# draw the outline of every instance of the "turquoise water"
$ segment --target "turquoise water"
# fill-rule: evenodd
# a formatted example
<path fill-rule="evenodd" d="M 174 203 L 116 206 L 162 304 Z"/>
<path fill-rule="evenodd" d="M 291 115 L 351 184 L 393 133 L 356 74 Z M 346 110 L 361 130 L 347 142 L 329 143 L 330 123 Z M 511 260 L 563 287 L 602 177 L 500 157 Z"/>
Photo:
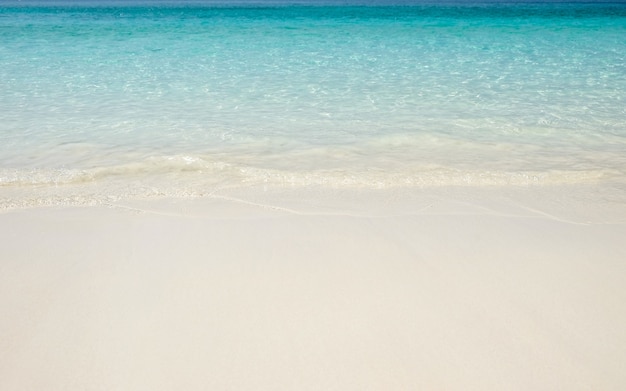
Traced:
<path fill-rule="evenodd" d="M 79 202 L 153 195 L 198 196 L 225 187 L 267 185 L 377 188 L 447 186 L 518 186 L 614 182 L 626 181 L 626 4 L 416 4 L 399 6 L 274 3 L 237 3 L 235 7 L 213 2 L 75 2 L 64 4 L 0 2 L 0 198 L 4 205 Z"/>

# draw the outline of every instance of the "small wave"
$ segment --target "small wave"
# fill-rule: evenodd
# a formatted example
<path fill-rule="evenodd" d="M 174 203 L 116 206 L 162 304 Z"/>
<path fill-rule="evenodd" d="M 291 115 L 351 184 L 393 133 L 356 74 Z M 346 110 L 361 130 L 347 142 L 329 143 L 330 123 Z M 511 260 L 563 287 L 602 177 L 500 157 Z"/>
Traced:
<path fill-rule="evenodd" d="M 151 157 L 141 161 L 109 166 L 81 169 L 51 168 L 0 169 L 0 186 L 16 186 L 61 185 L 87 183 L 114 177 L 121 178 L 135 179 L 142 176 L 156 176 L 162 174 L 166 174 L 190 172 L 200 172 L 206 170 L 223 170 L 228 168 L 229 164 L 217 162 L 212 163 L 197 157 L 187 156 L 167 156 L 163 157 Z"/>
<path fill-rule="evenodd" d="M 55 186 L 73 183 L 83 183 L 95 180 L 93 174 L 85 170 L 69 169 L 46 169 L 34 168 L 32 169 L 0 169 L 0 186 L 28 186 L 51 185 Z"/>
<path fill-rule="evenodd" d="M 293 186 L 316 186 L 374 188 L 378 189 L 398 187 L 431 187 L 454 186 L 520 186 L 576 184 L 597 181 L 607 178 L 609 173 L 600 170 L 590 171 L 557 171 L 539 172 L 531 171 L 521 172 L 473 171 L 443 168 L 436 168 L 397 172 L 382 170 L 370 170 L 358 172 L 348 172 L 340 170 L 311 171 L 307 172 L 292 172 L 252 168 L 241 168 L 245 181 L 251 183 L 269 183 Z"/>
<path fill-rule="evenodd" d="M 198 157 L 183 155 L 170 156 L 151 157 L 139 162 L 132 162 L 124 164 L 92 169 L 88 171 L 96 178 L 105 178 L 115 176 L 129 176 L 148 175 L 171 174 L 190 172 L 221 171 L 229 169 L 230 165 L 224 162 L 216 161 L 211 161 Z"/>
<path fill-rule="evenodd" d="M 6 187 L 17 186 L 50 186 L 73 185 L 112 181 L 133 183 L 174 183 L 200 186 L 211 183 L 256 184 L 268 184 L 298 186 L 319 185 L 337 187 L 348 187 L 352 186 L 378 188 L 401 186 L 487 186 L 510 185 L 541 185 L 579 183 L 600 180 L 621 174 L 605 169 L 527 171 L 478 169 L 472 170 L 430 164 L 375 167 L 361 164 L 346 167 L 339 164 L 337 168 L 319 169 L 293 164 L 292 168 L 271 168 L 243 163 L 244 159 L 239 159 L 227 162 L 192 156 L 173 156 L 151 157 L 141 161 L 109 166 L 83 169 L 0 169 L 0 186 Z"/>
<path fill-rule="evenodd" d="M 593 183 L 623 177 L 622 173 L 598 169 L 578 170 L 516 171 L 512 170 L 464 169 L 433 164 L 390 166 L 339 165 L 335 168 L 313 169 L 300 166 L 295 161 L 292 167 L 270 168 L 245 162 L 244 158 L 232 159 L 227 162 L 206 157 L 178 155 L 172 156 L 151 157 L 140 161 L 110 166 L 84 169 L 0 169 L 0 209 L 9 209 L 58 205 L 91 205 L 112 203 L 121 199 L 170 198 L 192 198 L 206 196 L 229 188 L 254 187 L 320 187 L 332 189 L 375 189 L 449 187 L 526 186 L 543 186 Z"/>

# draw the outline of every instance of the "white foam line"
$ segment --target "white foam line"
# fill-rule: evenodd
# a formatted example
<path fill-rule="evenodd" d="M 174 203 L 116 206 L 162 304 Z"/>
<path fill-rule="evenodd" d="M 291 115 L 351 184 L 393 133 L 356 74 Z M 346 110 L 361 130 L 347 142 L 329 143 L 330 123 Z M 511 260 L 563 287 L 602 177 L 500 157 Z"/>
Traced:
<path fill-rule="evenodd" d="M 517 203 L 511 204 L 531 213 L 530 215 L 511 213 L 503 213 L 489 207 L 470 202 L 458 201 L 454 201 L 484 210 L 484 213 L 474 212 L 448 214 L 444 213 L 428 214 L 432 216 L 437 215 L 487 215 L 505 218 L 528 218 L 537 219 L 546 218 L 550 220 L 568 224 L 585 226 L 598 225 L 624 225 L 626 222 L 611 222 L 607 221 L 595 222 L 588 221 L 584 222 L 567 219 L 565 219 L 549 213 Z M 430 206 L 411 214 L 416 215 L 432 206 L 431 204 Z"/>
<path fill-rule="evenodd" d="M 279 206 L 259 203 L 245 200 L 237 198 L 226 196 L 218 195 L 211 193 L 207 195 L 209 198 L 226 200 L 227 201 L 249 205 L 259 207 L 265 209 L 275 210 L 297 215 L 306 215 L 310 213 L 301 212 L 294 209 L 287 208 Z"/>
<path fill-rule="evenodd" d="M 576 221 L 571 220 L 562 218 L 540 210 L 523 205 L 517 204 L 519 207 L 538 214 L 549 219 L 560 222 L 569 224 L 586 226 L 599 225 L 622 225 L 626 223 L 622 222 L 609 222 L 605 221 L 597 222 L 588 221 L 584 222 Z"/>
<path fill-rule="evenodd" d="M 272 205 L 253 202 L 231 197 L 209 193 L 202 196 L 213 199 L 218 199 L 236 203 L 249 205 L 265 209 L 279 211 L 297 215 L 304 215 L 308 214 L 293 209 Z M 187 217 L 194 217 L 180 213 L 161 211 L 150 209 L 129 206 L 111 203 L 104 203 L 104 205 L 110 208 L 125 210 L 131 212 L 144 214 L 147 213 L 164 216 Z"/>
<path fill-rule="evenodd" d="M 360 217 L 378 217 L 376 216 L 360 215 L 349 213 L 345 213 L 339 212 L 335 213 L 323 212 L 304 212 L 289 208 L 273 205 L 254 202 L 227 196 L 217 195 L 213 193 L 206 195 L 211 198 L 220 199 L 260 207 L 266 209 L 281 211 L 292 214 L 304 216 L 337 216 Z M 431 208 L 434 205 L 431 203 L 412 213 L 419 214 Z M 391 217 L 386 215 L 385 215 L 385 217 Z"/>

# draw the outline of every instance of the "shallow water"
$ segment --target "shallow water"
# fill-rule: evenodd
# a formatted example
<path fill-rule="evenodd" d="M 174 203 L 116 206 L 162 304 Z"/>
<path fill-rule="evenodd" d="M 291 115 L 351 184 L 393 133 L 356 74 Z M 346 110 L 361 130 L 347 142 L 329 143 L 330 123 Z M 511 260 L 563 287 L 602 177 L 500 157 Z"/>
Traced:
<path fill-rule="evenodd" d="M 70 5 L 0 3 L 0 197 L 5 204 L 81 202 L 155 194 L 185 196 L 204 194 L 220 187 L 268 185 L 385 188 L 415 186 L 486 186 L 625 183 L 626 174 L 626 6 L 618 4 L 459 4 L 394 6 L 284 5 L 260 6 L 260 2 L 226 6 L 213 2 L 113 2 L 80 2 Z"/>

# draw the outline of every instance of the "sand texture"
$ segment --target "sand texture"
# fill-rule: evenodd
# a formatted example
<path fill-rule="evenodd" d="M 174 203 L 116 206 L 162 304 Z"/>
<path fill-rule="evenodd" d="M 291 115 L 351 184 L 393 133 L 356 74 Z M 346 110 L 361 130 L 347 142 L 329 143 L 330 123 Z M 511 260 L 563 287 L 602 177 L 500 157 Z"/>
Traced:
<path fill-rule="evenodd" d="M 0 213 L 1 246 L 0 255 L 0 390 L 586 390 L 626 390 L 626 209 L 623 204 L 567 203 L 567 197 L 527 196 L 523 204 L 505 196 L 421 194 L 308 194 L 308 198 L 291 194 L 232 195 L 195 200 L 168 200 L 121 202 L 109 206 L 37 208 Z"/>

